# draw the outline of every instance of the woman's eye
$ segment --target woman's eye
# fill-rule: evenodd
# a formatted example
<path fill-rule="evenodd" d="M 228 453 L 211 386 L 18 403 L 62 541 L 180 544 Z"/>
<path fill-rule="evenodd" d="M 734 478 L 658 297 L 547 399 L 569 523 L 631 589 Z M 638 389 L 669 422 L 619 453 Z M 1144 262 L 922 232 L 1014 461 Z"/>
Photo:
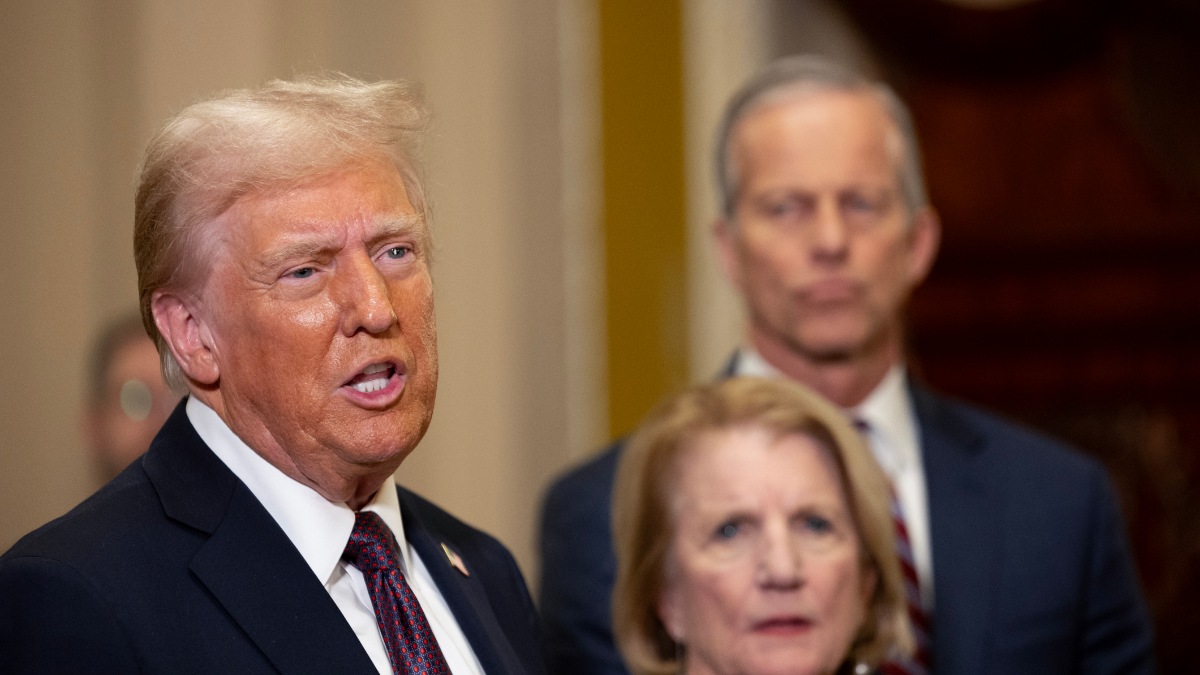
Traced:
<path fill-rule="evenodd" d="M 803 518 L 803 524 L 806 530 L 818 534 L 827 534 L 832 533 L 834 529 L 833 524 L 830 520 L 819 516 L 811 515 Z"/>

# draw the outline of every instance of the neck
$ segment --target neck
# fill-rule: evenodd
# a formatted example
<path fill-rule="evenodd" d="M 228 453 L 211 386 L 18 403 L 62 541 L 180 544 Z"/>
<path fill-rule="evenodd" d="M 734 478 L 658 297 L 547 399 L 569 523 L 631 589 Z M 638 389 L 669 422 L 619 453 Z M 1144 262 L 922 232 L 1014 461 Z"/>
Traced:
<path fill-rule="evenodd" d="M 881 382 L 893 366 L 900 362 L 903 350 L 899 340 L 887 341 L 877 347 L 837 358 L 821 359 L 797 351 L 779 341 L 752 330 L 748 339 L 764 360 L 789 378 L 808 386 L 842 408 L 852 408 L 862 403 Z"/>
<path fill-rule="evenodd" d="M 291 479 L 312 489 L 329 501 L 346 503 L 353 511 L 361 510 L 398 469 L 402 457 L 371 465 L 330 465 L 314 463 L 302 464 L 295 460 L 260 421 L 252 416 L 239 416 L 236 411 L 225 405 L 219 391 L 215 389 L 208 390 L 193 387 L 190 393 L 215 411 L 230 430 L 236 435 L 254 452 Z"/>

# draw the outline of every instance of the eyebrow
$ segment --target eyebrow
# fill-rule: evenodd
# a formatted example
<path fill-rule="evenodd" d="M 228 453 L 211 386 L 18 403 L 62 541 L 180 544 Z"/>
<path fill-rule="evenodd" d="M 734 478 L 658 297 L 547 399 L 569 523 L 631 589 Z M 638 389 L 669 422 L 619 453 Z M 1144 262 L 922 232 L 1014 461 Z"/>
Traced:
<path fill-rule="evenodd" d="M 319 258 L 330 255 L 344 247 L 339 237 L 330 235 L 324 232 L 314 232 L 299 237 L 263 254 L 259 262 L 262 268 L 272 270 L 289 264 L 293 261 Z M 388 214 L 376 218 L 369 228 L 368 247 L 390 238 L 415 235 L 420 244 L 425 244 L 424 219 L 418 214 Z"/>
<path fill-rule="evenodd" d="M 378 217 L 372 227 L 373 230 L 368 238 L 368 244 L 374 244 L 383 240 L 400 236 L 415 236 L 421 244 L 425 244 L 426 234 L 424 219 L 420 215 L 414 214 L 389 215 Z"/>

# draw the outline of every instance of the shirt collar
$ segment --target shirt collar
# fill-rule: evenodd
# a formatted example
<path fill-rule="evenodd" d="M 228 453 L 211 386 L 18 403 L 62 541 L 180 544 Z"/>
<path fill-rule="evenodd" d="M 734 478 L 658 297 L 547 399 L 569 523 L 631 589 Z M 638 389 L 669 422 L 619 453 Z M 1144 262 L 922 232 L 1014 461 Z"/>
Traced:
<path fill-rule="evenodd" d="M 784 374 L 769 363 L 751 346 L 743 346 L 737 354 L 734 366 L 734 376 L 744 376 L 778 378 L 784 378 Z"/>
<path fill-rule="evenodd" d="M 890 477 L 919 463 L 917 430 L 910 399 L 907 393 L 907 373 L 903 364 L 895 364 L 861 404 L 846 413 L 867 423 L 872 441 L 870 445 L 877 458 Z M 766 361 L 753 347 L 743 345 L 738 352 L 734 368 L 736 376 L 785 377 L 783 373 Z"/>
<path fill-rule="evenodd" d="M 237 436 L 212 408 L 192 396 L 186 402 L 186 413 L 199 436 L 220 460 L 244 483 L 281 528 L 322 583 L 329 581 L 338 565 L 354 525 L 355 513 L 344 503 L 329 501 L 310 487 L 292 479 L 262 457 Z M 411 569 L 410 555 L 404 532 L 398 497 L 393 481 L 389 478 L 363 508 L 378 514 L 392 531 L 397 541 L 405 574 Z"/>
<path fill-rule="evenodd" d="M 878 459 L 888 474 L 894 476 L 897 472 L 907 470 L 919 461 L 917 454 L 918 442 L 915 420 L 907 390 L 907 378 L 905 366 L 897 364 L 888 371 L 884 378 L 859 406 L 851 411 L 855 417 L 866 422 L 870 428 L 870 433 L 877 442 L 871 443 Z"/>

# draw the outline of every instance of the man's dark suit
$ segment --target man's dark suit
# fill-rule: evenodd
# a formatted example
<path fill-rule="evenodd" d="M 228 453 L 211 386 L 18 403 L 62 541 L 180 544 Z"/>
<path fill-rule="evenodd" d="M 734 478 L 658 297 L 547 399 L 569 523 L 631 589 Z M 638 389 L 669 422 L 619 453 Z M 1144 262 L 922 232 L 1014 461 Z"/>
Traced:
<path fill-rule="evenodd" d="M 243 483 L 209 450 L 192 428 L 181 402 L 144 457 L 76 509 L 22 539 L 0 559 L 0 672 L 323 673 L 377 673 L 346 620 L 292 543 Z M 544 673 L 536 616 L 521 574 L 508 551 L 495 539 L 466 525 L 417 495 L 399 488 L 405 535 L 421 556 L 487 674 Z M 460 555 L 471 576 L 464 576 L 449 564 L 442 543 Z"/>
<path fill-rule="evenodd" d="M 1000 675 L 1153 673 L 1151 629 L 1134 576 L 1115 499 L 1101 466 L 1063 446 L 978 410 L 914 387 L 911 391 L 920 432 L 930 515 L 935 601 L 933 630 L 934 672 L 940 675 Z M 610 527 L 611 490 L 621 445 L 617 443 L 598 457 L 560 479 L 549 490 L 544 505 L 541 536 L 542 576 L 541 599 L 551 674 L 625 673 L 612 643 L 609 597 L 615 573 Z"/>

